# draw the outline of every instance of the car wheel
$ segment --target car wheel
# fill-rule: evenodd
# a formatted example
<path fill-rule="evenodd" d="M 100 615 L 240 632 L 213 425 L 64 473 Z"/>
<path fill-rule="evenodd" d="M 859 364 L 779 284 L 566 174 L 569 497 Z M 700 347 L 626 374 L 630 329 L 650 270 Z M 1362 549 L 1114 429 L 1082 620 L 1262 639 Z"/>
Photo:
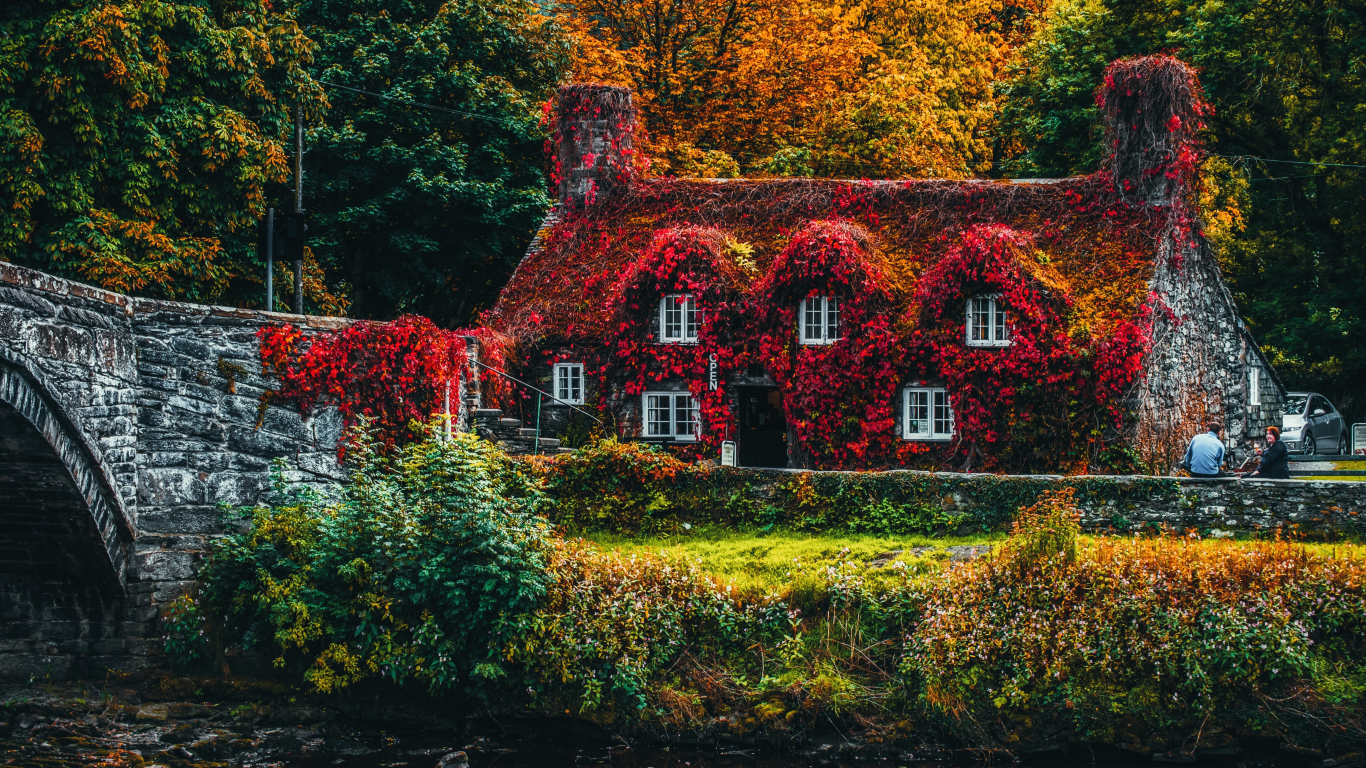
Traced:
<path fill-rule="evenodd" d="M 1316 446 L 1314 438 L 1311 436 L 1306 436 L 1304 442 L 1303 453 L 1306 455 L 1316 455 Z"/>
<path fill-rule="evenodd" d="M 1338 448 L 1338 455 L 1348 455 L 1350 451 L 1350 448 L 1347 435 L 1344 432 L 1340 437 Z"/>

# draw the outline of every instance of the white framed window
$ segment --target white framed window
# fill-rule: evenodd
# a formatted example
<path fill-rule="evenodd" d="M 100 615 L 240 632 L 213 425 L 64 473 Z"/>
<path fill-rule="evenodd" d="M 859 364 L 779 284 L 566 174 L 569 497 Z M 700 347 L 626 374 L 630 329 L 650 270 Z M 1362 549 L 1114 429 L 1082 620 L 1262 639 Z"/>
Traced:
<path fill-rule="evenodd" d="M 700 433 L 699 411 L 696 399 L 689 392 L 644 392 L 642 396 L 644 433 L 645 438 L 671 438 L 677 441 L 696 441 Z"/>
<path fill-rule="evenodd" d="M 557 400 L 567 404 L 580 405 L 584 403 L 583 365 L 579 363 L 558 363 L 553 366 L 554 395 Z"/>
<path fill-rule="evenodd" d="M 966 342 L 968 346 L 991 347 L 1011 346 L 1011 330 L 1007 321 L 1005 310 L 999 303 L 999 294 L 970 297 L 967 302 Z"/>
<path fill-rule="evenodd" d="M 1250 366 L 1249 371 L 1248 394 L 1248 402 L 1249 406 L 1259 406 L 1261 403 L 1260 390 L 1260 372 L 1258 366 Z"/>
<path fill-rule="evenodd" d="M 949 440 L 954 434 L 954 417 L 947 391 L 942 388 L 915 387 L 903 389 L 903 438 L 909 440 Z"/>
<path fill-rule="evenodd" d="M 800 343 L 814 345 L 834 343 L 840 339 L 838 297 L 814 296 L 801 300 L 798 309 Z"/>
<path fill-rule="evenodd" d="M 694 343 L 698 341 L 702 319 L 693 294 L 680 294 L 664 296 L 660 302 L 660 341 L 666 343 Z"/>

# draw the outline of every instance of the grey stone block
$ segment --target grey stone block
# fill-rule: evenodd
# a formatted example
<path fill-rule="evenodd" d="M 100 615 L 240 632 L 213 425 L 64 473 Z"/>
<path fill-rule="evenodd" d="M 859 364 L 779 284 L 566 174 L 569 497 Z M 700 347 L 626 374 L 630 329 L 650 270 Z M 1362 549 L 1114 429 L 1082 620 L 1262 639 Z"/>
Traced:
<path fill-rule="evenodd" d="M 205 504 L 204 477 L 199 473 L 184 468 L 170 467 L 149 467 L 138 470 L 138 500 L 140 505 L 154 506 L 183 505 Z"/>
<path fill-rule="evenodd" d="M 269 479 L 259 474 L 245 474 L 228 472 L 211 475 L 207 485 L 207 500 L 214 504 L 225 504 L 231 506 L 243 506 L 255 504 L 263 491 L 268 487 Z"/>

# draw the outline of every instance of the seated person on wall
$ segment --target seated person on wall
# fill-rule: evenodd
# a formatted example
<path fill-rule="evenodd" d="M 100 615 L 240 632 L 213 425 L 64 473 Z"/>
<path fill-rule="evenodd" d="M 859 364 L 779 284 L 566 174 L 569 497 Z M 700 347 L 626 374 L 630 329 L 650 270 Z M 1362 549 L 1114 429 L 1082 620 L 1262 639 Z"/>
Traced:
<path fill-rule="evenodd" d="M 1182 468 L 1186 469 L 1192 477 L 1211 478 L 1222 476 L 1221 466 L 1225 456 L 1225 449 L 1219 434 L 1222 430 L 1222 424 L 1213 421 L 1207 424 L 1208 431 L 1197 435 L 1191 440 L 1182 463 Z"/>
<path fill-rule="evenodd" d="M 1279 440 L 1280 431 L 1276 426 L 1267 427 L 1266 436 L 1267 447 L 1263 453 L 1261 463 L 1257 470 L 1245 476 L 1250 478 L 1254 477 L 1268 479 L 1289 479 L 1288 459 L 1289 453 L 1283 442 Z"/>

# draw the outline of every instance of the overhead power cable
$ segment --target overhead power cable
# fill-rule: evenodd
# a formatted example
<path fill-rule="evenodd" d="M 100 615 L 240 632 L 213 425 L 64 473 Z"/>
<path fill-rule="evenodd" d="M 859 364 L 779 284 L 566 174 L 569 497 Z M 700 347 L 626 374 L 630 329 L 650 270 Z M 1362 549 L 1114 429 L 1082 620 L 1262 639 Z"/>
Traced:
<path fill-rule="evenodd" d="M 1332 167 L 1351 168 L 1366 169 L 1366 165 L 1305 161 L 1280 160 L 1241 155 L 1236 156 L 1222 155 L 1212 155 L 1223 159 L 1242 160 L 1287 164 Z"/>
<path fill-rule="evenodd" d="M 432 105 L 338 84 L 326 81 L 318 80 L 321 85 L 371 96 L 381 99 L 416 107 L 470 118 L 486 120 L 505 125 L 512 128 L 521 127 L 512 121 L 502 118 Z"/>

